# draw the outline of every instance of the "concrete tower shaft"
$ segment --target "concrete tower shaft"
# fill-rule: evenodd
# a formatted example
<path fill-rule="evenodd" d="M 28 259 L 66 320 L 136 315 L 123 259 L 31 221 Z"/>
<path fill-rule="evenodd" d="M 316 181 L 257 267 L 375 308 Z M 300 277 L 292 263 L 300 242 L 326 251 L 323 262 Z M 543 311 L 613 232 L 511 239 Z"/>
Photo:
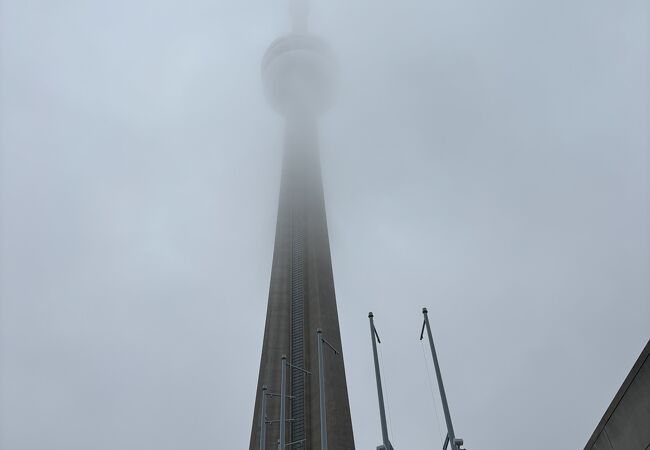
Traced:
<path fill-rule="evenodd" d="M 291 9 L 293 24 L 291 33 L 278 39 L 271 44 L 262 61 L 262 75 L 266 94 L 272 106 L 285 117 L 286 125 L 282 175 L 273 261 L 256 401 L 249 449 L 277 449 L 281 426 L 292 450 L 321 450 L 317 345 L 316 331 L 320 328 L 325 338 L 338 349 L 342 351 L 332 269 L 318 150 L 317 116 L 329 106 L 332 97 L 334 59 L 325 41 L 307 32 L 308 6 L 304 0 L 292 0 Z M 343 358 L 329 353 L 324 361 L 328 441 L 330 449 L 353 450 L 354 446 Z M 265 397 L 263 386 L 270 392 L 279 393 L 281 384 L 281 359 L 284 354 L 291 365 L 311 371 L 311 376 L 290 366 L 287 373 L 288 389 L 286 424 L 280 424 L 280 400 L 276 397 Z M 263 408 L 266 412 L 267 426 L 262 440 Z"/>

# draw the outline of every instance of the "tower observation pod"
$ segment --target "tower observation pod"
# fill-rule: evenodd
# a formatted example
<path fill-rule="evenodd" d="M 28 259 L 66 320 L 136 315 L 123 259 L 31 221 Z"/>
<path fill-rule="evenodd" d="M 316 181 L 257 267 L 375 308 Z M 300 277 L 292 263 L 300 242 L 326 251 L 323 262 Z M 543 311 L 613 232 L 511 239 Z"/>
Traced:
<path fill-rule="evenodd" d="M 262 67 L 262 77 L 266 95 L 273 108 L 289 120 L 305 115 L 315 117 L 326 110 L 331 103 L 334 81 L 334 60 L 328 45 L 319 37 L 309 34 L 297 34 L 293 33 L 274 40 L 263 58 Z"/>
<path fill-rule="evenodd" d="M 292 31 L 274 41 L 263 56 L 261 71 L 265 94 L 272 108 L 284 117 L 286 126 L 275 241 L 265 327 L 249 450 L 320 450 L 323 442 L 332 450 L 354 450 L 354 445 L 332 269 L 318 150 L 317 118 L 330 107 L 333 96 L 335 64 L 332 53 L 325 41 L 308 31 L 309 6 L 306 0 L 290 0 Z M 323 342 L 337 351 L 318 353 Z M 276 397 L 267 392 L 281 392 Z"/>
<path fill-rule="evenodd" d="M 293 31 L 275 40 L 265 53 L 262 63 L 262 77 L 267 98 L 274 109 L 283 115 L 290 121 L 300 116 L 308 116 L 315 117 L 326 110 L 332 100 L 335 64 L 332 52 L 324 40 L 308 32 L 307 23 L 308 1 L 292 0 L 291 5 Z"/>

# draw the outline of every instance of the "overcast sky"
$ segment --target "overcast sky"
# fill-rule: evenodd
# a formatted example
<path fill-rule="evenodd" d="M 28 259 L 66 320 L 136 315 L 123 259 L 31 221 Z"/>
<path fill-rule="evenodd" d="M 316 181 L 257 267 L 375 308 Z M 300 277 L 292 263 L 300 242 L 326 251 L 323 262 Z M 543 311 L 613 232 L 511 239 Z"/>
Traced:
<path fill-rule="evenodd" d="M 357 0 L 313 0 L 312 29 L 330 41 L 339 59 L 340 83 L 336 105 L 321 122 L 323 161 L 333 264 L 357 449 L 373 449 L 381 440 L 366 312 L 374 311 L 382 349 L 391 438 L 397 449 L 434 449 L 442 447 L 442 412 L 430 390 L 419 336 L 422 306 L 428 305 L 456 430 L 470 450 L 582 448 L 650 335 L 649 13 L 647 0 Z M 0 449 L 5 450 L 168 450 L 243 449 L 248 447 L 271 268 L 283 123 L 264 102 L 260 78 L 260 58 L 273 39 L 290 28 L 286 1 L 238 0 L 3 0 L 0 6 L 0 114 L 1 184 Z"/>

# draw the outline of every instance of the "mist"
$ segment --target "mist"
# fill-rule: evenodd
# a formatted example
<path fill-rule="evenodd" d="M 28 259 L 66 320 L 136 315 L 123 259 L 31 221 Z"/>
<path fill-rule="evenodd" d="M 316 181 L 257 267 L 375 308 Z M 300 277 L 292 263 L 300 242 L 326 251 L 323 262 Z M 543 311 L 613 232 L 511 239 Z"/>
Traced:
<path fill-rule="evenodd" d="M 583 447 L 650 335 L 650 88 L 649 3 L 639 0 L 358 1 L 311 1 L 310 29 L 328 41 L 337 57 L 338 84 L 335 105 L 322 117 L 319 130 L 331 251 L 356 447 L 375 448 L 381 440 L 367 313 L 373 310 L 379 334 L 391 439 L 397 449 L 441 448 L 446 432 L 426 348 L 419 340 L 423 305 L 428 308 L 456 432 L 470 449 Z M 0 441 L 1 450 L 238 449 L 248 446 L 270 278 L 282 152 L 283 121 L 264 101 L 259 64 L 270 42 L 290 29 L 288 1 L 34 1 L 4 0 L 0 8 Z"/>

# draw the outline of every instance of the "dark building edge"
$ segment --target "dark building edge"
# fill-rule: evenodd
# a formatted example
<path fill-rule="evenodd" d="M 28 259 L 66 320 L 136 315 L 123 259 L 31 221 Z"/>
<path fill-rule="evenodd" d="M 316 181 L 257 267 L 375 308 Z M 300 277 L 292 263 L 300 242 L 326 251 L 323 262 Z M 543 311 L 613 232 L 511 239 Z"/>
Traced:
<path fill-rule="evenodd" d="M 639 372 L 650 356 L 650 339 L 649 339 L 637 360 L 613 399 L 590 438 L 583 450 L 592 450 L 596 442 L 599 438 L 616 409 Z"/>

